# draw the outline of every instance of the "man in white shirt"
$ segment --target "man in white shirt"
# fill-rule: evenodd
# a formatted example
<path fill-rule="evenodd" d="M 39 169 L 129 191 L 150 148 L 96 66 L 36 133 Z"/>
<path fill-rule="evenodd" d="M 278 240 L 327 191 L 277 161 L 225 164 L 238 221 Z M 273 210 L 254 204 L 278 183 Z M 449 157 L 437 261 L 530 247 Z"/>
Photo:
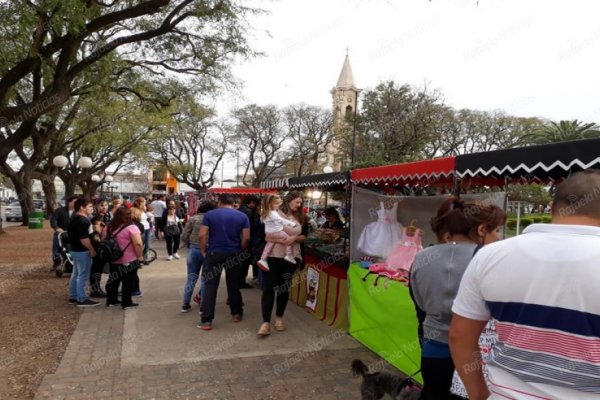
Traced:
<path fill-rule="evenodd" d="M 575 400 L 600 399 L 600 302 L 597 297 L 600 285 L 600 170 L 588 170 L 574 174 L 561 183 L 555 194 L 552 213 L 553 224 L 533 224 L 526 228 L 522 235 L 486 246 L 478 252 L 469 265 L 464 275 L 452 309 L 454 313 L 449 336 L 449 342 L 455 366 L 464 383 L 471 400 L 490 399 L 562 399 Z M 487 383 L 480 369 L 478 338 L 489 318 L 495 321 L 498 337 L 489 359 Z"/>
<path fill-rule="evenodd" d="M 156 239 L 160 239 L 160 232 L 162 231 L 164 224 L 163 218 L 163 214 L 167 207 L 164 199 L 165 197 L 161 195 L 149 204 L 153 208 L 153 212 L 155 223 L 155 231 Z"/>

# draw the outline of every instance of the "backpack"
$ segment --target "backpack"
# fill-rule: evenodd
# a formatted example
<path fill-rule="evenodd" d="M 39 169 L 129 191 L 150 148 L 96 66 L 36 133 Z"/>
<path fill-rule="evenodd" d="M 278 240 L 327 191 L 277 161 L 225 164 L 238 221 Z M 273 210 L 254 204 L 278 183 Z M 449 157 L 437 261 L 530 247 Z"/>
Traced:
<path fill-rule="evenodd" d="M 108 227 L 107 232 L 107 237 L 101 241 L 98 245 L 97 254 L 101 261 L 110 263 L 115 261 L 119 259 L 123 256 L 124 252 L 131 244 L 131 241 L 122 251 L 119 247 L 116 240 L 116 235 L 124 229 L 123 227 L 113 235 Z"/>

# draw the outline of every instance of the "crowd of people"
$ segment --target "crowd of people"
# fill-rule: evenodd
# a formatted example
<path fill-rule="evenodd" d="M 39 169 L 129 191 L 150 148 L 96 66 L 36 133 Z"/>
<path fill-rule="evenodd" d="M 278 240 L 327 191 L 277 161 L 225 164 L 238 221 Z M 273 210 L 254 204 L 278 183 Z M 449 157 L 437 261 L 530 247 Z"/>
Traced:
<path fill-rule="evenodd" d="M 470 399 L 505 398 L 597 398 L 600 354 L 600 307 L 595 295 L 600 276 L 595 270 L 600 249 L 597 245 L 600 234 L 600 200 L 592 195 L 600 184 L 600 171 L 583 171 L 572 175 L 558 186 L 553 201 L 552 224 L 533 224 L 517 237 L 500 241 L 499 232 L 506 220 L 506 213 L 497 206 L 449 198 L 442 203 L 431 222 L 431 227 L 439 242 L 418 252 L 410 270 L 410 290 L 419 323 L 418 333 L 421 345 L 421 371 L 424 383 L 421 399 L 459 399 L 450 392 L 454 371 L 460 376 Z M 257 334 L 263 336 L 286 329 L 284 318 L 289 296 L 290 282 L 296 269 L 303 267 L 303 244 L 308 235 L 309 224 L 301 193 L 292 191 L 282 198 L 276 195 L 265 196 L 262 202 L 255 196 L 247 196 L 240 205 L 230 194 L 221 194 L 217 201 L 202 201 L 196 213 L 183 227 L 184 218 L 176 204 L 157 199 L 147 206 L 145 199 L 137 199 L 129 209 L 115 200 L 111 209 L 104 200 L 94 206 L 89 200 L 73 197 L 51 219 L 56 235 L 68 230 L 74 267 L 69 286 L 69 303 L 84 307 L 98 304 L 87 296 L 86 284 L 90 286 L 90 296 L 106 296 L 106 306 L 136 307 L 131 299 L 140 294 L 137 271 L 144 261 L 144 248 L 150 245 L 152 226 L 156 225 L 155 238 L 165 239 L 169 260 L 178 259 L 179 245 L 187 247 L 187 275 L 180 312 L 190 312 L 193 299 L 198 303 L 201 319 L 197 326 L 203 330 L 213 330 L 216 298 L 221 276 L 224 271 L 231 321 L 238 322 L 244 318 L 244 305 L 241 289 L 251 286 L 246 281 L 250 265 L 262 289 L 260 322 Z M 111 233 L 124 254 L 109 265 L 110 276 L 104 294 L 97 274 L 104 267 L 96 259 L 96 244 Z M 495 322 L 497 339 L 487 364 L 488 377 L 484 378 L 478 344 L 479 335 L 490 320 Z M 344 226 L 336 209 L 325 209 L 322 228 L 337 229 Z"/>
<path fill-rule="evenodd" d="M 70 253 L 74 264 L 69 287 L 68 303 L 83 307 L 100 305 L 94 298 L 106 298 L 106 306 L 120 306 L 124 309 L 138 306 L 132 299 L 142 295 L 138 271 L 146 263 L 144 257 L 153 240 L 165 240 L 168 261 L 180 259 L 180 245 L 187 248 L 187 276 L 183 293 L 181 312 L 186 313 L 192 309 L 192 300 L 199 304 L 201 319 L 197 326 L 204 330 L 211 330 L 215 314 L 216 295 L 221 275 L 224 270 L 231 318 L 235 322 L 242 321 L 244 304 L 240 289 L 254 287 L 245 280 L 252 265 L 253 284 L 260 285 L 262 290 L 261 305 L 262 322 L 257 334 L 265 336 L 270 334 L 272 314 L 275 307 L 274 330 L 285 331 L 284 315 L 288 300 L 289 283 L 295 269 L 303 266 L 302 245 L 308 234 L 308 222 L 300 192 L 290 192 L 283 199 L 276 195 L 267 195 L 263 200 L 253 195 L 246 196 L 241 202 L 230 194 L 221 194 L 216 202 L 208 200 L 201 202 L 195 214 L 187 221 L 187 214 L 177 202 L 159 197 L 149 203 L 142 196 L 131 203 L 115 197 L 110 205 L 103 200 L 93 204 L 90 200 L 75 196 L 68 198 L 65 206 L 57 210 L 51 218 L 51 225 L 55 232 L 53 238 L 53 257 L 56 266 L 61 260 L 56 237 L 63 231 L 69 232 Z M 98 253 L 98 244 L 109 237 L 113 238 L 123 255 L 107 264 Z M 104 291 L 100 285 L 103 271 L 109 275 Z M 281 229 L 272 229 L 272 219 L 281 225 Z M 199 281 L 199 290 L 194 294 Z"/>

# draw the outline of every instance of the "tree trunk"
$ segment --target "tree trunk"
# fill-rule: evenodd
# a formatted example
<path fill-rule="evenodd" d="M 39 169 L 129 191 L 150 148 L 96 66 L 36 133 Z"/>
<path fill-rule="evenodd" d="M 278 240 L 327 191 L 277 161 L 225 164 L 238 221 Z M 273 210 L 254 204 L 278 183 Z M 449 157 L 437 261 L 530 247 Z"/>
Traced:
<path fill-rule="evenodd" d="M 46 210 L 48 218 L 50 217 L 57 207 L 57 199 L 56 188 L 54 184 L 54 175 L 48 176 L 49 175 L 44 175 L 41 180 L 43 192 L 44 192 Z"/>
<path fill-rule="evenodd" d="M 32 186 L 32 180 L 30 174 L 23 170 L 19 171 L 15 176 L 11 176 L 11 180 L 14 186 L 18 196 L 21 207 L 22 213 L 22 226 L 28 226 L 29 217 L 29 213 L 34 209 L 33 202 L 33 194 L 31 190 Z"/>
<path fill-rule="evenodd" d="M 65 191 L 65 199 L 69 197 L 74 195 L 76 186 L 76 181 L 73 177 L 72 175 L 66 178 L 62 178 L 64 183 Z"/>

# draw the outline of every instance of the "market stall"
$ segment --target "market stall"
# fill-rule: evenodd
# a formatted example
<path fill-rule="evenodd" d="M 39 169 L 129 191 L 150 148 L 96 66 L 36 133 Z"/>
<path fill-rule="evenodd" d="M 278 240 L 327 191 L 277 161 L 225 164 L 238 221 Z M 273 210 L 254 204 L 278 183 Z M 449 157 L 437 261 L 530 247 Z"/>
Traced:
<path fill-rule="evenodd" d="M 435 242 L 435 237 L 429 228 L 429 221 L 433 213 L 453 187 L 455 157 L 353 170 L 351 175 L 352 185 L 351 236 L 350 257 L 352 261 L 348 273 L 350 334 L 360 342 L 405 373 L 411 375 L 419 371 L 420 357 L 420 348 L 417 336 L 417 322 L 414 306 L 410 297 L 406 281 L 386 278 L 369 272 L 369 266 L 386 258 L 391 238 L 401 236 L 403 227 L 413 225 L 424 232 L 419 242 L 424 246 Z M 385 231 L 384 235 L 378 234 L 379 229 Z M 416 373 L 415 378 L 420 381 L 420 375 Z"/>
<path fill-rule="evenodd" d="M 547 182 L 559 180 L 574 172 L 600 167 L 600 139 L 596 138 L 508 149 L 461 155 L 456 157 L 456 176 L 460 178 L 464 185 L 473 182 L 482 182 L 495 183 L 502 185 L 506 182 L 526 183 L 531 182 Z"/>
<path fill-rule="evenodd" d="M 304 308 L 315 316 L 335 329 L 348 330 L 348 296 L 347 273 L 348 266 L 347 249 L 349 235 L 347 228 L 337 229 L 326 229 L 318 228 L 311 230 L 304 247 L 305 268 L 297 272 L 294 278 L 290 296 L 291 301 Z M 349 172 L 335 172 L 301 177 L 290 178 L 285 182 L 278 182 L 286 185 L 289 190 L 306 191 L 305 198 L 312 198 L 315 193 L 320 192 L 326 199 L 336 193 L 346 192 L 349 181 Z M 347 209 L 347 205 L 343 204 L 342 209 Z"/>

